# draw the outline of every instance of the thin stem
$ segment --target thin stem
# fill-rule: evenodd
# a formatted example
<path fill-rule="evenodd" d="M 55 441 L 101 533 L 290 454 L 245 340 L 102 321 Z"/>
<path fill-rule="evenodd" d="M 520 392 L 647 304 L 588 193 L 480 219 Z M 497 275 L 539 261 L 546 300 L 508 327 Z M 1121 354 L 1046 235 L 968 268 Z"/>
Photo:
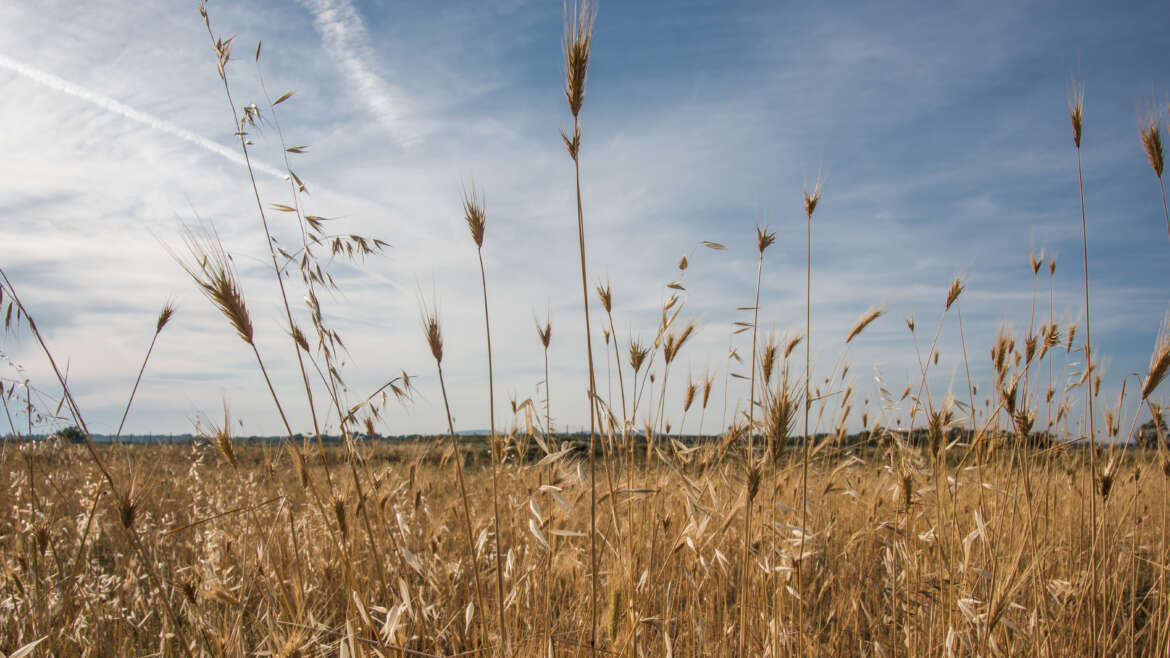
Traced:
<path fill-rule="evenodd" d="M 596 470 L 595 445 L 596 439 L 595 398 L 595 379 L 592 349 L 587 280 L 586 254 L 580 181 L 579 156 L 575 153 L 573 157 L 575 174 L 579 245 L 587 351 L 587 358 L 589 373 L 589 386 L 588 395 L 590 427 L 589 449 L 590 497 L 590 559 L 591 581 L 590 608 L 590 646 L 592 653 L 596 655 L 597 643 L 597 617 L 598 565 L 596 545 L 596 493 L 595 474 Z M 575 134 L 579 134 L 579 118 L 575 116 L 574 121 Z"/>
<path fill-rule="evenodd" d="M 796 564 L 797 586 L 798 592 L 803 593 L 803 561 L 807 528 L 807 513 L 808 475 L 810 439 L 808 427 L 808 419 L 811 402 L 811 237 L 811 213 L 807 223 L 806 264 L 806 328 L 805 337 L 806 355 L 805 366 L 804 429 L 804 439 L 801 482 L 801 534 L 799 554 Z M 800 633 L 800 652 L 803 656 L 804 616 L 804 605 L 799 599 L 796 604 L 798 612 L 798 626 Z"/>
<path fill-rule="evenodd" d="M 1167 199 L 1165 189 L 1164 179 L 1159 175 L 1159 181 L 1161 190 L 1161 194 L 1164 208 L 1164 215 L 1166 219 L 1168 235 L 1170 239 L 1170 207 L 1167 206 Z"/>
<path fill-rule="evenodd" d="M 763 265 L 764 248 L 761 246 L 758 264 L 756 293 L 753 307 L 751 369 L 749 393 L 749 421 L 747 431 L 747 448 L 745 465 L 747 470 L 748 488 L 745 494 L 745 509 L 743 543 L 740 570 L 740 619 L 739 654 L 741 658 L 747 655 L 746 650 L 747 623 L 748 615 L 748 588 L 751 570 L 749 566 L 750 552 L 751 515 L 753 504 L 754 447 L 754 393 L 756 368 L 759 300 Z"/>
<path fill-rule="evenodd" d="M 497 602 L 498 606 L 498 627 L 500 635 L 500 645 L 506 653 L 508 648 L 504 615 L 503 578 L 499 500 L 498 469 L 499 456 L 497 452 L 497 444 L 494 415 L 494 383 L 492 369 L 491 337 L 486 286 L 486 276 L 482 253 L 482 248 L 478 248 L 477 253 L 481 274 L 481 284 L 483 296 L 488 362 L 489 395 L 490 445 L 492 465 L 492 491 L 495 528 Z"/>
<path fill-rule="evenodd" d="M 1088 407 L 1089 433 L 1088 440 L 1090 465 L 1088 493 L 1090 504 L 1091 539 L 1090 556 L 1091 590 L 1092 597 L 1091 608 L 1092 656 L 1098 656 L 1098 617 L 1097 613 L 1098 595 L 1097 552 L 1097 511 L 1095 485 L 1096 481 L 1096 470 L 1095 419 L 1093 405 L 1093 377 L 1092 370 L 1089 279 L 1087 241 L 1087 226 L 1085 209 L 1083 175 L 1080 146 L 1076 147 L 1082 221 L 1086 339 L 1085 346 L 1085 364 L 1088 374 L 1086 388 Z"/>
<path fill-rule="evenodd" d="M 144 373 L 145 368 L 149 360 L 160 333 L 157 329 L 153 336 L 147 352 L 139 371 L 119 424 L 114 440 L 114 444 L 117 445 L 130 409 L 132 403 Z"/>

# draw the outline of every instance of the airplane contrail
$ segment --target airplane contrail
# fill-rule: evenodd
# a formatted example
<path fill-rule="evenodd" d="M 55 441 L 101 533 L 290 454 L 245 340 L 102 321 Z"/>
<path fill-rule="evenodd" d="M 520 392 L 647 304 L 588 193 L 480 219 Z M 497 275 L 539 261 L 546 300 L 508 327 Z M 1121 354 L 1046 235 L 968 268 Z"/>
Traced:
<path fill-rule="evenodd" d="M 240 165 L 247 165 L 242 154 L 236 151 L 151 114 L 138 110 L 118 101 L 90 90 L 53 74 L 34 68 L 0 53 L 0 68 L 8 70 L 36 83 L 53 90 L 85 101 L 109 112 L 188 142 Z M 287 173 L 252 159 L 252 165 L 255 170 L 277 178 L 285 178 Z"/>
<path fill-rule="evenodd" d="M 417 136 L 411 131 L 403 118 L 401 98 L 396 99 L 395 90 L 371 68 L 368 62 L 374 58 L 367 30 L 360 16 L 349 0 L 302 0 L 302 4 L 309 8 L 313 15 L 314 26 L 321 37 L 325 49 L 336 61 L 344 77 L 354 86 L 356 95 L 366 104 L 368 110 L 391 134 L 400 144 L 407 145 L 414 142 Z"/>

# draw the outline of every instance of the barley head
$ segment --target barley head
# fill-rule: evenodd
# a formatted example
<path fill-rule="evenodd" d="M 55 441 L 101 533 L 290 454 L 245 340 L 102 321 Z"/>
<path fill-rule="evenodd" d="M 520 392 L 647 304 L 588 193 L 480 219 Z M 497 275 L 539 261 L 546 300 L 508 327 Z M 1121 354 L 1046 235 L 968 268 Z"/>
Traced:
<path fill-rule="evenodd" d="M 884 309 L 880 306 L 876 306 L 866 311 L 858 320 L 849 332 L 845 341 L 848 344 L 870 324 L 877 319 L 884 313 Z"/>
<path fill-rule="evenodd" d="M 811 192 L 806 187 L 803 192 L 804 207 L 807 217 L 810 220 L 818 204 L 821 194 L 822 183 L 818 181 Z"/>
<path fill-rule="evenodd" d="M 1079 149 L 1081 145 L 1084 94 L 1083 85 L 1076 84 L 1070 95 L 1069 106 L 1070 117 L 1073 133 L 1075 147 Z"/>
<path fill-rule="evenodd" d="M 608 282 L 603 285 L 599 284 L 597 287 L 597 292 L 600 298 L 604 310 L 608 313 L 612 312 L 612 291 L 611 286 Z"/>
<path fill-rule="evenodd" d="M 1167 372 L 1170 368 L 1170 329 L 1168 325 L 1170 321 L 1170 314 L 1164 321 L 1155 341 L 1155 347 L 1151 357 L 1149 370 L 1143 382 L 1142 393 L 1142 399 L 1147 401 L 1166 376 Z"/>
<path fill-rule="evenodd" d="M 949 288 L 946 300 L 945 309 L 948 310 L 955 303 L 965 288 L 965 284 L 961 281 L 961 277 L 956 277 Z"/>
<path fill-rule="evenodd" d="M 176 310 L 173 302 L 168 301 L 160 312 L 156 322 L 156 334 L 161 332 L 162 330 L 171 319 Z"/>
<path fill-rule="evenodd" d="M 549 348 L 551 340 L 551 324 L 547 317 L 543 326 L 538 322 L 536 327 L 539 339 L 545 349 Z"/>
<path fill-rule="evenodd" d="M 564 92 L 571 112 L 575 118 L 579 115 L 585 92 L 585 87 L 593 30 L 595 11 L 587 0 L 576 2 L 571 10 L 566 7 L 565 18 L 565 68 L 566 82 Z"/>
<path fill-rule="evenodd" d="M 1162 178 L 1164 162 L 1164 155 L 1161 141 L 1159 125 L 1156 116 L 1152 116 L 1147 119 L 1146 126 L 1141 128 L 1141 140 L 1150 163 L 1157 177 Z"/>
<path fill-rule="evenodd" d="M 760 228 L 757 224 L 757 244 L 759 253 L 762 255 L 765 250 L 775 242 L 776 236 L 775 232 L 770 232 L 765 229 L 767 228 Z"/>
<path fill-rule="evenodd" d="M 486 221 L 485 206 L 483 194 L 477 196 L 474 187 L 469 191 L 464 189 L 463 207 L 465 218 L 477 248 L 482 248 Z"/>

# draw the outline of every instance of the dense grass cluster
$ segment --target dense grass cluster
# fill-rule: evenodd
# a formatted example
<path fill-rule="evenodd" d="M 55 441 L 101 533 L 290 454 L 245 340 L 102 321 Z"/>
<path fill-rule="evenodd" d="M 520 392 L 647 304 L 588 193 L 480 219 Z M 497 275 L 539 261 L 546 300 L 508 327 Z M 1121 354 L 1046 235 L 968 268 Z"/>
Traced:
<path fill-rule="evenodd" d="M 1034 309 L 1022 334 L 1003 332 L 981 357 L 994 363 L 994 382 L 972 382 L 965 339 L 961 346 L 966 382 L 954 397 L 930 389 L 943 324 L 962 323 L 962 279 L 940 288 L 933 340 L 925 342 L 913 317 L 906 322 L 920 362 L 906 388 L 878 379 L 879 401 L 855 399 L 845 354 L 825 377 L 811 372 L 811 350 L 840 338 L 816 335 L 813 238 L 820 184 L 803 194 L 808 246 L 804 332 L 781 337 L 760 335 L 761 286 L 774 233 L 757 227 L 757 286 L 722 371 L 684 382 L 682 409 L 668 409 L 671 368 L 697 326 L 685 320 L 684 256 L 653 340 L 618 345 L 611 285 L 591 289 L 579 166 L 594 11 L 578 3 L 565 12 L 565 94 L 573 126 L 561 136 L 574 169 L 588 388 L 589 433 L 576 439 L 552 432 L 547 375 L 552 323 L 537 323 L 532 352 L 545 358 L 544 399 L 513 403 L 511 418 L 496 419 L 485 250 L 493 247 L 485 196 L 472 187 L 462 201 L 482 287 L 490 428 L 486 438 L 459 437 L 447 402 L 442 322 L 432 301 L 421 301 L 421 331 L 432 356 L 448 422 L 446 435 L 412 443 L 369 441 L 386 403 L 410 399 L 414 383 L 405 372 L 362 399 L 352 399 L 342 377 L 343 338 L 330 326 L 318 293 L 337 287 L 327 267 L 333 256 L 357 260 L 386 246 L 381 240 L 332 232 L 326 219 L 304 211 L 305 183 L 292 170 L 277 113 L 290 94 L 237 106 L 227 73 L 234 41 L 217 37 L 205 7 L 200 6 L 241 150 L 251 169 L 249 133 L 264 116 L 286 155 L 288 198 L 268 204 L 249 180 L 283 307 L 282 322 L 298 364 L 297 401 L 272 383 L 231 258 L 212 227 L 185 229 L 181 267 L 254 357 L 286 434 L 279 444 L 244 444 L 232 438 L 230 418 L 200 426 L 197 446 L 96 444 L 53 354 L 8 276 L 0 268 L 0 304 L 7 334 L 23 331 L 36 340 L 58 379 L 60 401 L 42 414 L 77 424 L 76 440 L 30 441 L 37 409 L 14 383 L 0 390 L 9 427 L 0 452 L 0 645 L 5 655 L 314 656 L 408 656 L 1155 655 L 1170 641 L 1167 534 L 1170 475 L 1158 389 L 1170 368 L 1170 335 L 1163 326 L 1139 385 L 1114 406 L 1098 401 L 1102 376 L 1091 344 L 1087 224 L 1084 212 L 1084 329 L 1056 324 L 1051 298 L 1056 262 L 1032 254 Z M 1140 129 L 1141 143 L 1162 182 L 1160 123 L 1155 117 Z M 747 400 L 715 402 L 711 394 L 720 375 L 745 379 Z M 291 252 L 271 237 L 275 217 L 296 223 L 302 243 Z M 292 428 L 285 409 L 304 403 L 314 425 L 306 439 Z M 1079 169 L 1083 100 L 1074 93 L 1069 113 Z M 138 379 L 175 309 L 168 304 L 159 315 Z M 874 307 L 860 317 L 840 348 L 857 339 L 884 311 Z M 1048 275 L 1049 308 L 1038 312 L 1034 296 Z M 316 413 L 326 403 L 340 425 L 328 429 Z M 714 436 L 703 433 L 708 414 L 727 429 Z M 1141 447 L 1125 442 L 1148 417 Z M 595 362 L 615 363 L 602 380 Z"/>
<path fill-rule="evenodd" d="M 765 468 L 757 484 L 748 591 L 739 584 L 745 484 L 740 460 L 718 459 L 713 446 L 613 473 L 614 494 L 602 483 L 598 509 L 600 582 L 599 646 L 620 655 L 737 655 L 741 610 L 745 609 L 747 654 L 894 655 L 1078 655 L 1094 644 L 1089 617 L 1096 612 L 1102 629 L 1096 643 L 1104 655 L 1148 655 L 1165 640 L 1167 608 L 1161 582 L 1168 478 L 1150 454 L 1135 453 L 1113 468 L 1109 496 L 1085 491 L 1085 451 L 1054 449 L 1024 468 L 1006 456 L 975 465 L 934 468 L 922 451 L 893 444 L 886 448 L 813 464 L 809 477 L 808 537 L 800 533 L 801 460 L 793 459 Z M 471 501 L 476 567 L 466 559 L 459 492 L 450 485 L 450 454 L 441 443 L 359 449 L 366 488 L 341 487 L 323 515 L 300 479 L 324 479 L 323 466 L 309 466 L 302 477 L 278 448 L 237 448 L 232 460 L 210 447 L 166 446 L 104 451 L 118 481 L 135 481 L 129 514 L 106 494 L 105 482 L 82 447 L 45 443 L 7 446 L 1 465 L 4 578 L 0 595 L 0 625 L 7 650 L 45 635 L 45 655 L 177 655 L 180 635 L 203 655 L 320 655 L 348 651 L 350 655 L 452 655 L 497 646 L 494 593 L 485 593 L 488 615 L 478 606 L 472 568 L 495 580 L 492 497 L 476 494 Z M 505 631 L 515 655 L 578 655 L 589 642 L 589 484 L 579 457 L 541 465 L 510 460 L 499 470 Z M 1099 496 L 1101 557 L 1090 571 L 1089 495 Z M 490 470 L 483 464 L 467 468 L 468 489 L 490 492 Z M 169 621 L 159 602 L 166 599 L 177 621 Z M 1088 595 L 1093 577 L 1101 588 L 1098 600 Z M 347 457 L 331 453 L 331 466 L 340 468 Z"/>

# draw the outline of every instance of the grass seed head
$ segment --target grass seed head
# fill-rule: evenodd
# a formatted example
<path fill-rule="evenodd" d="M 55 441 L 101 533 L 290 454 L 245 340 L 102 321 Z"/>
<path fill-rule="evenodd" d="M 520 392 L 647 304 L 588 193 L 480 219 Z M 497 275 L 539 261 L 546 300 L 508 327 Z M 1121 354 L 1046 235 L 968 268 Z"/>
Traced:
<path fill-rule="evenodd" d="M 766 228 L 762 228 L 757 225 L 756 229 L 757 233 L 757 244 L 759 253 L 762 255 L 766 249 L 774 243 L 776 238 L 775 232 L 769 232 Z"/>
<path fill-rule="evenodd" d="M 1151 357 L 1149 370 L 1143 382 L 1142 393 L 1142 400 L 1148 400 L 1163 380 L 1170 369 L 1170 322 L 1170 313 L 1164 321 L 1155 341 L 1155 346 Z"/>
<path fill-rule="evenodd" d="M 849 343 L 870 324 L 877 319 L 884 313 L 884 308 L 877 306 L 866 311 L 857 321 L 848 334 L 845 343 Z"/>
<path fill-rule="evenodd" d="M 686 325 L 679 333 L 672 332 L 668 333 L 665 340 L 663 350 L 664 358 L 667 365 L 671 364 L 684 344 L 693 334 L 696 328 L 695 324 L 692 322 Z"/>
<path fill-rule="evenodd" d="M 173 302 L 168 301 L 160 312 L 156 322 L 156 334 L 160 333 L 173 316 L 176 310 Z"/>
<path fill-rule="evenodd" d="M 464 196 L 462 204 L 465 215 L 465 219 L 477 248 L 482 248 L 486 221 L 485 200 L 482 194 L 477 196 L 474 185 L 470 191 L 464 189 Z"/>
<path fill-rule="evenodd" d="M 137 515 L 140 502 L 134 494 L 133 486 L 128 490 L 120 495 L 117 505 L 121 524 L 126 530 L 133 530 Z"/>
<path fill-rule="evenodd" d="M 607 313 L 612 313 L 612 291 L 611 286 L 608 282 L 603 285 L 599 284 L 597 287 L 597 291 L 604 309 Z"/>
<path fill-rule="evenodd" d="M 956 277 L 949 288 L 946 300 L 945 309 L 948 310 L 957 300 L 965 288 L 965 284 L 962 282 L 961 277 Z M 1033 261 L 1035 263 L 1034 258 Z"/>
<path fill-rule="evenodd" d="M 309 354 L 310 348 L 307 339 L 300 327 L 294 324 L 292 326 L 292 336 L 299 349 Z"/>
<path fill-rule="evenodd" d="M 788 359 L 795 349 L 803 339 L 803 334 L 791 334 L 787 340 L 783 354 L 785 359 Z"/>
<path fill-rule="evenodd" d="M 437 308 L 428 308 L 424 302 L 422 310 L 422 323 L 425 336 L 432 355 L 437 363 L 441 363 L 443 356 L 443 344 L 439 320 L 437 314 Z"/>
<path fill-rule="evenodd" d="M 574 118 L 578 117 L 584 97 L 595 15 L 595 10 L 587 0 L 575 1 L 572 8 L 566 7 L 564 22 L 565 71 L 566 81 L 564 92 L 571 112 Z"/>
<path fill-rule="evenodd" d="M 206 238 L 198 238 L 189 227 L 183 226 L 183 237 L 190 260 L 177 259 L 184 270 L 198 286 L 201 293 L 226 316 L 241 339 L 249 344 L 253 343 L 254 330 L 243 296 L 239 281 L 230 257 L 224 250 L 216 232 L 211 228 Z"/>
<path fill-rule="evenodd" d="M 639 372 L 643 364 L 649 353 L 650 348 L 641 344 L 639 340 L 631 340 L 629 347 L 629 362 L 635 373 Z"/>
<path fill-rule="evenodd" d="M 1140 129 L 1141 140 L 1150 163 L 1157 177 L 1162 178 L 1164 163 L 1164 156 L 1160 133 L 1160 129 L 1156 116 L 1152 116 L 1147 119 L 1146 125 Z"/>
<path fill-rule="evenodd" d="M 706 408 L 710 397 L 715 379 L 713 375 L 709 375 L 703 382 L 702 389 L 702 408 Z"/>
<path fill-rule="evenodd" d="M 820 200 L 821 194 L 822 183 L 818 181 L 811 192 L 806 187 L 803 192 L 804 208 L 807 216 L 810 221 Z"/>
<path fill-rule="evenodd" d="M 579 151 L 581 135 L 579 123 L 574 128 L 572 138 L 562 130 L 561 133 L 562 139 L 571 158 L 575 161 L 577 160 Z"/>
<path fill-rule="evenodd" d="M 747 491 L 749 503 L 754 500 L 759 490 L 761 475 L 760 470 L 757 466 L 752 466 L 748 473 Z"/>
<path fill-rule="evenodd" d="M 1079 149 L 1081 145 L 1083 114 L 1083 108 L 1084 96 L 1083 85 L 1075 84 L 1070 94 L 1069 105 L 1070 120 L 1072 127 L 1075 147 Z"/>
<path fill-rule="evenodd" d="M 699 383 L 693 380 L 688 382 L 684 398 L 684 413 L 687 412 L 692 405 L 697 391 L 698 391 Z"/>
<path fill-rule="evenodd" d="M 536 326 L 539 339 L 542 345 L 546 350 L 549 348 L 551 341 L 551 325 L 550 320 L 546 318 L 546 320 L 543 326 L 538 322 Z"/>
<path fill-rule="evenodd" d="M 776 361 L 777 353 L 777 345 L 774 338 L 770 336 L 764 348 L 761 358 L 761 369 L 763 376 L 763 381 L 766 383 L 770 382 Z"/>

